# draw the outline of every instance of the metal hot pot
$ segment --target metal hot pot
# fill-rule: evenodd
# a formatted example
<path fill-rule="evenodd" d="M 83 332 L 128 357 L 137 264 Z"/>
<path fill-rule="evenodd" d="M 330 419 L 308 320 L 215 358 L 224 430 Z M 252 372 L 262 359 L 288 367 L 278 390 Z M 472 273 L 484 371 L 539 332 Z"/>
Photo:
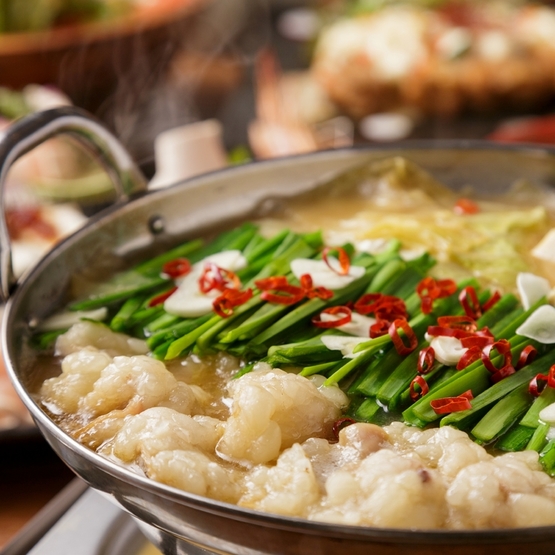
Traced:
<path fill-rule="evenodd" d="M 423 167 L 455 190 L 471 183 L 492 194 L 500 193 L 518 177 L 555 186 L 555 151 L 546 148 L 508 147 L 473 142 L 444 143 L 326 152 L 247 165 L 197 177 L 163 190 L 147 193 L 145 181 L 128 155 L 115 139 L 98 123 L 76 109 L 58 109 L 31 116 L 15 125 L 0 141 L 1 184 L 11 165 L 18 157 L 53 135 L 67 132 L 94 152 L 104 165 L 114 181 L 116 202 L 89 220 L 89 224 L 52 250 L 35 268 L 16 284 L 11 269 L 10 245 L 4 215 L 0 213 L 1 287 L 6 304 L 2 333 L 2 347 L 6 365 L 17 390 L 52 448 L 78 476 L 133 515 L 150 540 L 166 554 L 196 554 L 207 553 L 292 555 L 348 553 L 352 555 L 429 555 L 447 551 L 450 555 L 514 555 L 529 552 L 539 555 L 555 553 L 555 527 L 473 531 L 417 531 L 332 525 L 260 513 L 194 495 L 151 481 L 98 456 L 61 431 L 36 404 L 32 394 L 38 379 L 37 354 L 28 344 L 32 325 L 64 304 L 73 272 L 119 268 L 188 237 L 201 235 L 269 211 L 286 198 L 315 189 L 322 180 L 367 160 L 402 155 Z"/>

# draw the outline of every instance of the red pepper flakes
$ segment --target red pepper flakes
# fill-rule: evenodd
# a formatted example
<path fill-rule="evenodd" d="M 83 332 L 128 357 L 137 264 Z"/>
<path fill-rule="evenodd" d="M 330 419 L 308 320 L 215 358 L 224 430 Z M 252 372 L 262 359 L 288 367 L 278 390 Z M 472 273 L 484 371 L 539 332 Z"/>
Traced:
<path fill-rule="evenodd" d="M 432 370 L 435 360 L 435 352 L 432 346 L 428 346 L 420 351 L 417 364 L 417 373 L 422 375 L 428 373 Z"/>
<path fill-rule="evenodd" d="M 178 289 L 177 287 L 173 287 L 173 288 L 152 298 L 148 303 L 148 307 L 153 307 L 159 305 L 163 303 Z"/>
<path fill-rule="evenodd" d="M 395 319 L 389 327 L 388 332 L 399 355 L 406 356 L 416 349 L 418 343 L 418 339 L 409 324 L 405 319 Z M 404 333 L 408 344 L 405 343 L 399 333 L 400 328 Z"/>
<path fill-rule="evenodd" d="M 464 353 L 458 362 L 456 366 L 456 370 L 461 370 L 465 368 L 474 362 L 481 359 L 482 355 L 482 349 L 478 346 L 472 346 Z"/>
<path fill-rule="evenodd" d="M 323 260 L 330 269 L 336 273 L 340 275 L 348 275 L 351 266 L 349 254 L 341 247 L 325 247 L 322 252 L 322 256 Z M 329 254 L 334 252 L 337 253 L 338 257 L 339 264 L 339 268 L 332 266 L 329 260 Z"/>
<path fill-rule="evenodd" d="M 206 262 L 204 270 L 198 281 L 200 291 L 205 294 L 215 289 L 216 290 L 223 291 L 230 288 L 239 289 L 241 285 L 241 283 L 237 275 L 230 270 L 222 268 L 215 264 L 210 262 Z"/>
<path fill-rule="evenodd" d="M 433 302 L 437 299 L 447 297 L 456 292 L 457 287 L 455 282 L 449 279 L 441 280 L 436 280 L 431 277 L 424 277 L 419 283 L 415 289 L 421 300 L 421 309 L 424 314 L 429 314 L 433 309 Z"/>
<path fill-rule="evenodd" d="M 325 300 L 332 299 L 334 292 L 322 286 L 314 287 L 312 277 L 308 274 L 303 274 L 300 279 L 301 288 L 304 290 L 305 294 L 309 299 L 318 298 Z"/>
<path fill-rule="evenodd" d="M 190 272 L 192 268 L 191 264 L 189 260 L 185 258 L 178 258 L 173 260 L 172 260 L 165 263 L 162 268 L 162 272 L 168 276 L 173 279 L 186 275 Z"/>
<path fill-rule="evenodd" d="M 474 398 L 471 390 L 469 390 L 456 397 L 446 397 L 430 401 L 430 405 L 434 412 L 439 415 L 468 410 L 472 408 L 470 401 Z"/>
<path fill-rule="evenodd" d="M 418 375 L 411 382 L 409 388 L 410 397 L 412 401 L 415 401 L 427 394 L 429 390 L 429 387 L 426 381 L 422 376 Z M 418 386 L 418 389 L 415 387 Z"/>
<path fill-rule="evenodd" d="M 530 381 L 529 386 L 529 390 L 530 394 L 536 397 L 540 395 L 543 390 L 546 386 L 553 388 L 555 388 L 555 364 L 550 367 L 547 375 L 539 373 Z M 543 383 L 542 387 L 539 385 Z"/>
<path fill-rule="evenodd" d="M 385 296 L 380 293 L 367 293 L 361 297 L 355 302 L 354 306 L 354 310 L 360 314 L 365 315 L 369 314 L 374 312 L 379 305 L 379 301 Z"/>
<path fill-rule="evenodd" d="M 508 365 L 510 366 L 505 366 L 501 368 L 497 371 L 493 373 L 490 379 L 491 379 L 492 383 L 496 383 L 509 376 L 515 373 L 516 371 L 513 366 Z"/>
<path fill-rule="evenodd" d="M 320 314 L 313 317 L 311 322 L 316 326 L 322 328 L 335 328 L 351 322 L 352 318 L 352 312 L 348 307 L 344 306 L 335 306 L 323 310 Z M 337 319 L 325 321 L 321 320 L 321 314 L 340 315 Z"/>
<path fill-rule="evenodd" d="M 533 362 L 537 356 L 538 353 L 536 348 L 532 345 L 528 345 L 522 350 L 520 354 L 519 359 L 516 365 L 516 370 L 519 370 L 524 367 Z"/>
<path fill-rule="evenodd" d="M 222 318 L 226 318 L 232 315 L 234 308 L 247 302 L 253 295 L 252 289 L 249 288 L 245 291 L 241 291 L 231 288 L 225 288 L 220 296 L 217 297 L 213 302 L 214 311 Z"/>
<path fill-rule="evenodd" d="M 467 198 L 459 198 L 455 204 L 453 210 L 456 214 L 461 215 L 469 215 L 479 213 L 480 209 L 477 203 Z"/>
<path fill-rule="evenodd" d="M 344 417 L 335 421 L 332 428 L 332 432 L 337 443 L 339 440 L 339 434 L 342 429 L 350 425 L 358 423 L 353 419 L 348 417 Z"/>

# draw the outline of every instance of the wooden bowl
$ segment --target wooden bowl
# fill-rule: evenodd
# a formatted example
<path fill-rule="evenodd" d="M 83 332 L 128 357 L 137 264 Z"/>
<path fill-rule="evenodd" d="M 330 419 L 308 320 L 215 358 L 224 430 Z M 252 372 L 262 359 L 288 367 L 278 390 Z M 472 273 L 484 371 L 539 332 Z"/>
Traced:
<path fill-rule="evenodd" d="M 139 7 L 126 16 L 111 20 L 61 26 L 38 32 L 11 33 L 0 35 L 0 86 L 20 88 L 30 83 L 53 84 L 65 91 L 76 104 L 92 110 L 96 109 L 115 88 L 119 79 L 139 67 L 150 70 L 154 67 L 158 71 L 165 66 L 178 46 L 184 32 L 193 22 L 195 15 L 207 4 L 209 0 L 159 0 Z"/>

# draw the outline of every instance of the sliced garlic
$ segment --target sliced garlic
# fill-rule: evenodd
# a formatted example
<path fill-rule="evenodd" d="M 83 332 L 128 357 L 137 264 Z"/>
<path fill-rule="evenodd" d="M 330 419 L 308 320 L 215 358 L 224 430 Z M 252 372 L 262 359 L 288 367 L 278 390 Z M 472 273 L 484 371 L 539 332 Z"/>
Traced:
<path fill-rule="evenodd" d="M 436 360 L 437 360 L 443 364 L 450 366 L 456 365 L 467 350 L 467 349 L 463 347 L 461 342 L 458 338 L 447 336 L 432 337 L 431 346 L 434 350 Z"/>
<path fill-rule="evenodd" d="M 550 262 L 555 262 L 555 227 L 549 231 L 537 245 L 533 248 L 531 252 L 534 257 Z"/>
<path fill-rule="evenodd" d="M 544 344 L 551 344 L 555 343 L 555 307 L 548 305 L 542 305 L 530 315 L 526 321 L 516 330 L 516 334 L 532 339 Z"/>
<path fill-rule="evenodd" d="M 364 267 L 351 265 L 348 274 L 344 275 L 338 273 L 328 266 L 326 262 L 322 260 L 304 259 L 296 259 L 291 262 L 291 269 L 294 274 L 299 280 L 303 274 L 310 274 L 314 287 L 323 287 L 334 290 L 343 288 L 347 286 L 355 280 L 363 276 L 366 271 Z M 339 263 L 336 258 L 330 257 L 328 259 L 331 265 L 336 265 L 339 270 Z"/>
<path fill-rule="evenodd" d="M 180 279 L 178 289 L 164 302 L 164 309 L 170 314 L 187 318 L 194 318 L 202 316 L 209 313 L 213 310 L 213 301 L 220 295 L 220 291 L 214 290 L 207 293 L 200 292 L 198 281 L 202 274 L 205 268 L 205 264 L 209 262 L 227 270 L 236 271 L 244 268 L 247 264 L 247 260 L 239 250 L 230 250 L 211 255 L 196 263 L 189 274 Z"/>
<path fill-rule="evenodd" d="M 549 281 L 544 278 L 531 273 L 521 272 L 517 276 L 516 282 L 522 304 L 525 310 L 527 310 L 542 298 L 549 295 L 551 288 Z"/>
<path fill-rule="evenodd" d="M 539 415 L 539 419 L 547 424 L 550 424 L 551 426 L 555 426 L 555 403 L 552 403 L 540 411 Z"/>
<path fill-rule="evenodd" d="M 376 319 L 371 317 L 370 317 L 353 312 L 351 314 L 351 321 L 338 327 L 334 328 L 335 329 L 353 336 L 360 336 L 369 338 L 369 330 L 372 325 L 376 323 Z M 320 316 L 321 321 L 325 322 L 337 320 L 338 316 L 326 313 L 322 313 Z"/>
<path fill-rule="evenodd" d="M 337 350 L 341 352 L 345 358 L 356 358 L 361 353 L 353 353 L 355 347 L 361 343 L 369 341 L 369 337 L 361 337 L 337 335 L 324 335 L 320 337 L 322 342 L 329 350 Z"/>

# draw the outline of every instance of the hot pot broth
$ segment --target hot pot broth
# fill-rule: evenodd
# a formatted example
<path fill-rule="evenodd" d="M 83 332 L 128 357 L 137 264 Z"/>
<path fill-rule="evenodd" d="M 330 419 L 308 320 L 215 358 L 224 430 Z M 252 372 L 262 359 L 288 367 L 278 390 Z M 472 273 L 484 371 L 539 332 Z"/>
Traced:
<path fill-rule="evenodd" d="M 513 293 L 518 272 L 542 273 L 553 285 L 555 264 L 529 255 L 531 250 L 553 225 L 552 196 L 521 185 L 512 196 L 525 194 L 532 202 L 497 200 L 468 204 L 403 160 L 393 159 L 350 172 L 329 185 L 317 204 L 303 199 L 289 205 L 281 218 L 259 222 L 263 236 L 279 238 L 272 247 L 246 228 L 232 232 L 210 254 L 212 263 L 230 272 L 206 269 L 206 257 L 190 246 L 182 251 L 193 264 L 176 281 L 203 282 L 207 292 L 195 292 L 184 313 L 165 313 L 160 297 L 150 308 L 147 304 L 173 286 L 143 264 L 140 285 L 151 279 L 152 285 L 85 318 L 100 318 L 112 328 L 85 319 L 57 338 L 54 362 L 62 367 L 61 375 L 44 381 L 37 397 L 60 426 L 86 446 L 153 479 L 192 492 L 258 510 L 328 522 L 390 527 L 475 529 L 555 524 L 555 484 L 538 460 L 538 451 L 546 451 L 544 465 L 549 465 L 549 444 L 542 426 L 530 426 L 531 412 L 540 405 L 527 389 L 535 374 L 547 373 L 555 358 L 549 346 L 526 340 L 538 349 L 539 358 L 497 381 L 504 386 L 528 375 L 524 383 L 508 388 L 475 417 L 457 409 L 436 415 L 425 402 L 427 397 L 412 401 L 429 381 L 430 395 L 472 370 L 477 378 L 451 396 L 458 399 L 469 388 L 478 403 L 490 389 L 489 376 L 502 367 L 502 345 L 492 355 L 493 372 L 484 369 L 480 358 L 459 371 L 436 359 L 416 383 L 417 354 L 429 344 L 422 336 L 409 354 L 392 347 L 389 332 L 374 339 L 378 347 L 362 349 L 363 364 L 356 362 L 352 341 L 358 334 L 311 324 L 312 317 L 321 322 L 344 317 L 343 312 L 322 316 L 323 308 L 358 300 L 388 263 L 380 291 L 402 295 L 413 327 L 424 300 L 413 293 L 419 282 L 430 274 L 439 280 L 452 279 L 476 287 L 482 306 L 498 288 L 506 295 L 490 313 L 492 331 L 497 323 L 491 316 Z M 274 296 L 296 297 L 300 283 L 279 262 L 283 252 L 293 252 L 292 259 L 320 256 L 319 227 L 326 245 L 354 244 L 358 250 L 349 250 L 351 265 L 365 268 L 359 285 L 332 286 L 334 298 L 320 298 L 315 292 L 319 283 L 304 284 L 304 294 L 287 305 Z M 433 312 L 419 326 L 424 332 L 439 314 L 465 314 L 454 293 L 433 300 Z M 495 431 L 485 418 L 506 399 L 523 406 Z M 271 279 L 258 287 L 271 296 L 258 305 L 256 296 L 239 298 L 254 278 Z M 276 325 L 310 303 L 317 309 L 279 329 Z M 233 256 L 224 262 L 218 253 L 240 250 L 251 260 L 242 269 Z M 209 314 L 186 312 L 209 297 Z M 320 334 L 345 338 L 338 347 L 322 341 Z M 99 300 L 93 297 L 76 307 L 99 310 Z M 554 388 L 547 386 L 537 399 L 547 406 Z M 388 375 L 400 375 L 405 370 L 395 393 Z M 524 349 L 510 334 L 514 358 Z M 301 241 L 279 234 L 284 228 L 294 230 Z M 507 315 L 519 316 L 516 296 Z M 350 192 L 342 198 L 335 194 L 337 183 Z M 409 331 L 400 331 L 397 338 L 408 340 Z M 380 428 L 377 424 L 393 418 L 397 421 Z M 452 426 L 436 427 L 441 417 Z M 289 274 L 286 286 L 275 280 Z M 433 266 L 424 248 L 438 260 Z M 273 262 L 272 272 L 259 275 Z M 383 240 L 401 239 L 401 246 Z M 490 263 L 497 249 L 499 263 Z M 349 364 L 353 371 L 338 376 Z M 252 235 L 242 246 L 242 235 Z M 237 291 L 226 298 L 225 289 Z"/>

